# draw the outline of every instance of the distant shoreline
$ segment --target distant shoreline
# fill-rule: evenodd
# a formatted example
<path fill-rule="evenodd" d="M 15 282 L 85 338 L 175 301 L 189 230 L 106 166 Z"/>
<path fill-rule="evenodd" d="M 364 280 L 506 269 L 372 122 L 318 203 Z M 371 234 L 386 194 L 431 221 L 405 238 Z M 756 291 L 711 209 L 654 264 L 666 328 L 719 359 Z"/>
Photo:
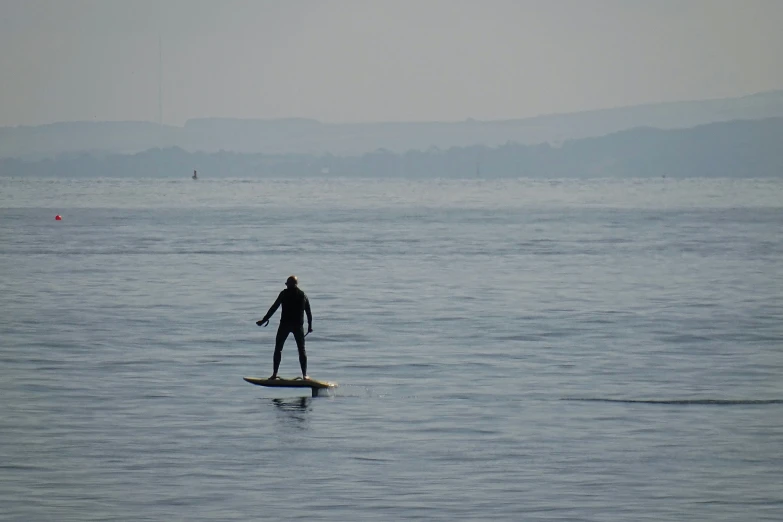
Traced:
<path fill-rule="evenodd" d="M 556 147 L 569 141 L 598 137 L 641 127 L 661 129 L 685 129 L 711 123 L 783 117 L 783 89 L 733 98 L 651 104 L 581 112 L 543 115 L 529 118 L 482 121 L 469 118 L 461 121 L 337 123 L 324 123 L 303 118 L 269 119 L 206 118 L 190 120 L 182 127 L 141 121 L 115 122 L 84 121 L 80 122 L 64 122 L 35 126 L 0 127 L 0 158 L 35 160 L 58 157 L 63 154 L 79 155 L 85 153 L 101 157 L 114 154 L 134 154 L 156 149 L 178 148 L 190 152 L 238 154 L 359 156 L 383 149 L 402 154 L 408 151 L 479 146 L 494 148 L 509 143 L 528 145 L 547 143 Z"/>
<path fill-rule="evenodd" d="M 550 144 L 526 145 L 512 142 L 493 147 L 478 145 L 441 149 L 436 147 L 399 153 L 384 148 L 359 155 L 305 154 L 259 154 L 228 152 L 190 152 L 178 147 L 164 149 L 156 148 L 133 154 L 110 154 L 84 153 L 62 154 L 53 159 L 0 158 L 0 176 L 11 177 L 98 178 L 190 178 L 196 168 L 200 179 L 274 177 L 289 178 L 314 177 L 338 178 L 343 177 L 496 179 L 501 178 L 648 178 L 652 177 L 771 178 L 783 177 L 783 117 L 754 120 L 741 120 L 708 124 L 686 129 L 637 128 L 596 137 L 567 141 L 558 147 Z"/>

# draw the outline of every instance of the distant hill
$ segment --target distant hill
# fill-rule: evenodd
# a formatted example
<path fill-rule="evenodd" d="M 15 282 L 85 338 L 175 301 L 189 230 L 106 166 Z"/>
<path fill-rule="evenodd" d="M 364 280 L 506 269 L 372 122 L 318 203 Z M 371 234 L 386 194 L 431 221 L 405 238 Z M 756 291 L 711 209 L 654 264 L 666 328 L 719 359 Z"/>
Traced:
<path fill-rule="evenodd" d="M 599 136 L 638 127 L 651 127 L 663 129 L 687 128 L 708 123 L 735 120 L 752 120 L 783 116 L 783 90 L 735 98 L 654 104 L 521 119 L 489 121 L 328 124 L 308 119 L 251 120 L 217 118 L 189 120 L 183 127 L 163 126 L 146 122 L 77 122 L 25 127 L 0 127 L 0 157 L 38 159 L 62 154 L 89 152 L 96 155 L 139 152 L 153 148 L 178 147 L 186 151 L 216 152 L 221 151 L 274 154 L 310 154 L 359 155 L 382 148 L 399 153 L 414 149 L 465 147 L 475 145 L 494 147 L 509 142 L 524 144 L 548 143 L 558 145 L 568 140 Z"/>
<path fill-rule="evenodd" d="M 251 154 L 221 151 L 215 153 L 189 152 L 181 148 L 154 149 L 134 154 L 99 155 L 83 153 L 33 161 L 7 158 L 0 161 L 0 176 L 91 177 L 152 177 L 189 178 L 193 169 L 198 169 L 200 180 L 227 177 L 285 177 L 320 176 L 492 178 L 519 177 L 556 178 L 579 177 L 725 177 L 746 178 L 783 177 L 783 117 L 759 120 L 743 120 L 707 124 L 687 129 L 636 128 L 599 137 L 571 140 L 558 147 L 549 144 L 529 145 L 510 142 L 497 147 L 475 146 L 442 149 L 434 147 L 400 153 L 384 149 L 353 156 L 297 154 Z"/>

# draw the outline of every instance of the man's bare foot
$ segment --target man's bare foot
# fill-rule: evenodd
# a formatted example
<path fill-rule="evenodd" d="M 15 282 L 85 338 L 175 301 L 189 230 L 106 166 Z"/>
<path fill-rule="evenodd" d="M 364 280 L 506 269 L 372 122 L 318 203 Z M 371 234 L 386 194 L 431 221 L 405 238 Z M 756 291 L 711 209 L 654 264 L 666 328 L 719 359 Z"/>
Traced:
<path fill-rule="evenodd" d="M 268 380 L 272 380 L 279 379 L 278 375 L 277 374 L 273 374 Z"/>
<path fill-rule="evenodd" d="M 311 378 L 307 375 L 303 375 L 303 379 L 305 380 L 309 380 Z"/>

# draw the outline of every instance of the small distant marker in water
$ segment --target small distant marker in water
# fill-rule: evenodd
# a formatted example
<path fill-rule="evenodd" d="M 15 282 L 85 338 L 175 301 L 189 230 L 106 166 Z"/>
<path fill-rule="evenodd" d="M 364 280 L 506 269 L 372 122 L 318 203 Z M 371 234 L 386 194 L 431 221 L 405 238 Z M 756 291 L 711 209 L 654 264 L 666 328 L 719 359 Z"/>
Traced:
<path fill-rule="evenodd" d="M 62 220 L 62 216 L 58 214 L 58 215 L 55 216 L 55 220 L 58 221 Z"/>

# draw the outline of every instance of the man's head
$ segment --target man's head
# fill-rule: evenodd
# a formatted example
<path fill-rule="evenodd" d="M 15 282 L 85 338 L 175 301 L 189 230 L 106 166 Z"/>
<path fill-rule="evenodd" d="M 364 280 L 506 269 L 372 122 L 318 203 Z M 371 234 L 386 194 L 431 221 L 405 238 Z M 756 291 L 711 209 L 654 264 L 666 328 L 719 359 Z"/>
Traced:
<path fill-rule="evenodd" d="M 298 280 L 297 276 L 294 275 L 290 275 L 292 276 L 289 276 L 285 283 L 288 288 L 292 288 L 297 286 L 298 284 Z"/>

